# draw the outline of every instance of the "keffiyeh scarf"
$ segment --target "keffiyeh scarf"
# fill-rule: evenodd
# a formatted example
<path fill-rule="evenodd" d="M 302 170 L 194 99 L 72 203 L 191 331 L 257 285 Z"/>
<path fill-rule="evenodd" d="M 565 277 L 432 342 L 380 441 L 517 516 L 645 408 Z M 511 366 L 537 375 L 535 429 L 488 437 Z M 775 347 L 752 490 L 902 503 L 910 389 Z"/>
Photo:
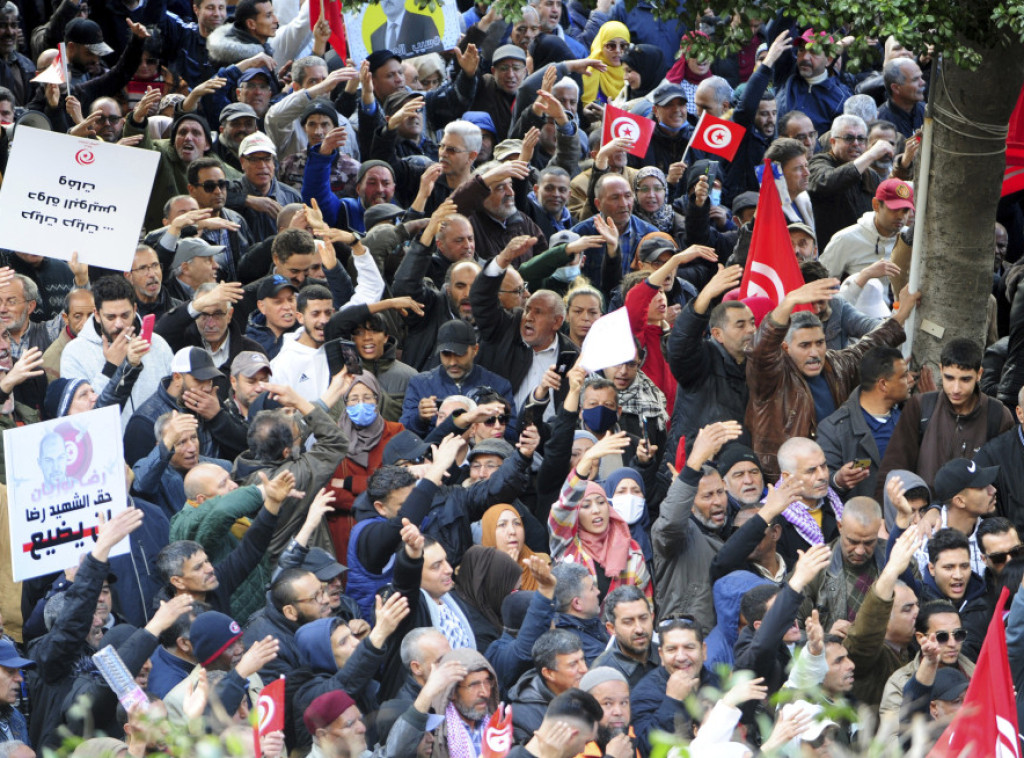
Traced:
<path fill-rule="evenodd" d="M 799 499 L 793 502 L 782 514 L 783 518 L 793 525 L 802 538 L 811 545 L 817 545 L 826 544 L 821 528 L 811 515 L 806 505 Z M 837 521 L 842 520 L 843 506 L 842 502 L 830 486 L 826 498 L 833 510 Z M 779 486 L 783 480 L 779 479 L 775 486 Z"/>

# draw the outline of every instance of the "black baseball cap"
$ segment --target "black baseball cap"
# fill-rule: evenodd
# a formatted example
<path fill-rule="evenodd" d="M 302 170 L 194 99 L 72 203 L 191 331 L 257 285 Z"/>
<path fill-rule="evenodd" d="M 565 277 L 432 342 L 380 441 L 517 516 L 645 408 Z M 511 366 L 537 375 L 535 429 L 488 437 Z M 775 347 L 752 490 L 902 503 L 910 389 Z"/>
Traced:
<path fill-rule="evenodd" d="M 402 63 L 402 57 L 389 50 L 385 49 L 372 52 L 366 59 L 369 65 L 370 72 L 374 73 L 387 62 L 392 59 Z"/>
<path fill-rule="evenodd" d="M 286 288 L 291 288 L 296 294 L 300 289 L 288 279 L 278 274 L 274 274 L 263 279 L 257 290 L 257 300 L 263 300 L 263 299 L 276 296 L 279 292 Z"/>
<path fill-rule="evenodd" d="M 475 328 L 467 322 L 459 319 L 454 319 L 447 322 L 440 327 L 437 338 L 438 346 L 438 352 L 447 352 L 459 355 L 465 355 L 469 348 L 479 343 Z"/>
<path fill-rule="evenodd" d="M 999 473 L 999 466 L 981 467 L 974 461 L 963 458 L 955 458 L 942 466 L 936 474 L 934 480 L 934 492 L 938 501 L 946 503 L 964 489 L 986 488 L 995 482 Z"/>

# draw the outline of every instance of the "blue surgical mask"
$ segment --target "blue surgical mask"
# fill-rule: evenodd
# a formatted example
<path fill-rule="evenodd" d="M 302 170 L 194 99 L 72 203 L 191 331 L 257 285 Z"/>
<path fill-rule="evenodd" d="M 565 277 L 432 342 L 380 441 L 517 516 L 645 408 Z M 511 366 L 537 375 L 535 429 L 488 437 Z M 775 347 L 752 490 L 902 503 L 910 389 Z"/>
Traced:
<path fill-rule="evenodd" d="M 717 188 L 712 188 L 709 193 L 709 196 L 712 206 L 720 206 L 721 204 L 722 190 Z"/>
<path fill-rule="evenodd" d="M 618 421 L 618 416 L 617 412 L 602 405 L 592 408 L 582 410 L 582 419 L 586 427 L 592 431 L 598 433 L 602 433 L 607 431 L 613 427 Z"/>
<path fill-rule="evenodd" d="M 557 269 L 552 275 L 553 278 L 560 282 L 569 283 L 573 281 L 581 275 L 581 267 L 577 265 L 578 266 L 564 266 Z"/>
<path fill-rule="evenodd" d="M 366 427 L 373 423 L 377 417 L 377 408 L 375 404 L 371 403 L 360 403 L 355 405 L 346 407 L 346 412 L 352 423 L 359 427 Z"/>

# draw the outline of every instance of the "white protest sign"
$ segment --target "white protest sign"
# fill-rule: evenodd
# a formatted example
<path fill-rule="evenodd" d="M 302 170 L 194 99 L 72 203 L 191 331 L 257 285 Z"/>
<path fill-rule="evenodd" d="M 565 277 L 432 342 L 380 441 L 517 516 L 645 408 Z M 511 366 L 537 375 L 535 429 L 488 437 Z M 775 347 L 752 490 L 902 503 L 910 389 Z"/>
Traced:
<path fill-rule="evenodd" d="M 357 65 L 373 51 L 388 50 L 404 58 L 455 48 L 461 35 L 461 17 L 456 0 L 440 0 L 433 4 L 434 10 L 419 8 L 414 0 L 380 0 L 380 3 L 367 3 L 358 11 L 345 13 L 344 18 L 349 55 Z"/>
<path fill-rule="evenodd" d="M 81 262 L 124 271 L 130 270 L 159 160 L 159 154 L 154 151 L 105 143 L 37 129 L 20 127 L 16 131 L 0 194 L 0 248 L 65 260 L 77 251 Z"/>
<path fill-rule="evenodd" d="M 80 555 L 90 551 L 95 543 L 101 515 L 106 519 L 126 508 L 127 498 L 119 408 L 115 405 L 71 416 L 4 430 L 3 437 L 8 487 L 9 521 L 14 581 L 22 581 L 77 565 Z M 129 552 L 127 537 L 110 552 L 112 556 Z"/>
<path fill-rule="evenodd" d="M 628 314 L 624 306 L 598 319 L 592 326 L 584 340 L 581 349 L 580 365 L 589 372 L 597 372 L 612 366 L 617 366 L 633 359 L 636 354 L 634 339 L 630 327 Z"/>

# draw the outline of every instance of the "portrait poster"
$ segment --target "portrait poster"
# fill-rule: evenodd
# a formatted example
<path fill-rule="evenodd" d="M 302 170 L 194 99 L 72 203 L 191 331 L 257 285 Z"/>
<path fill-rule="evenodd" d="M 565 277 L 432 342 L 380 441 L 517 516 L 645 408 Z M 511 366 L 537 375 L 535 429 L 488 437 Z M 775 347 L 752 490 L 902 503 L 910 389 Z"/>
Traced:
<path fill-rule="evenodd" d="M 350 56 L 357 65 L 372 52 L 387 49 L 405 59 L 427 53 L 453 49 L 461 36 L 461 15 L 455 0 L 444 0 L 435 4 L 435 11 L 418 7 L 414 0 L 382 0 L 378 3 L 367 3 L 359 11 L 345 13 L 344 18 Z"/>
<path fill-rule="evenodd" d="M 14 581 L 22 581 L 77 565 L 81 555 L 91 551 L 97 539 L 99 524 L 127 507 L 127 495 L 119 408 L 115 405 L 34 424 L 3 430 L 4 452 L 8 481 L 9 523 Z M 110 556 L 128 553 L 129 543 L 127 538 L 111 550 Z"/>

